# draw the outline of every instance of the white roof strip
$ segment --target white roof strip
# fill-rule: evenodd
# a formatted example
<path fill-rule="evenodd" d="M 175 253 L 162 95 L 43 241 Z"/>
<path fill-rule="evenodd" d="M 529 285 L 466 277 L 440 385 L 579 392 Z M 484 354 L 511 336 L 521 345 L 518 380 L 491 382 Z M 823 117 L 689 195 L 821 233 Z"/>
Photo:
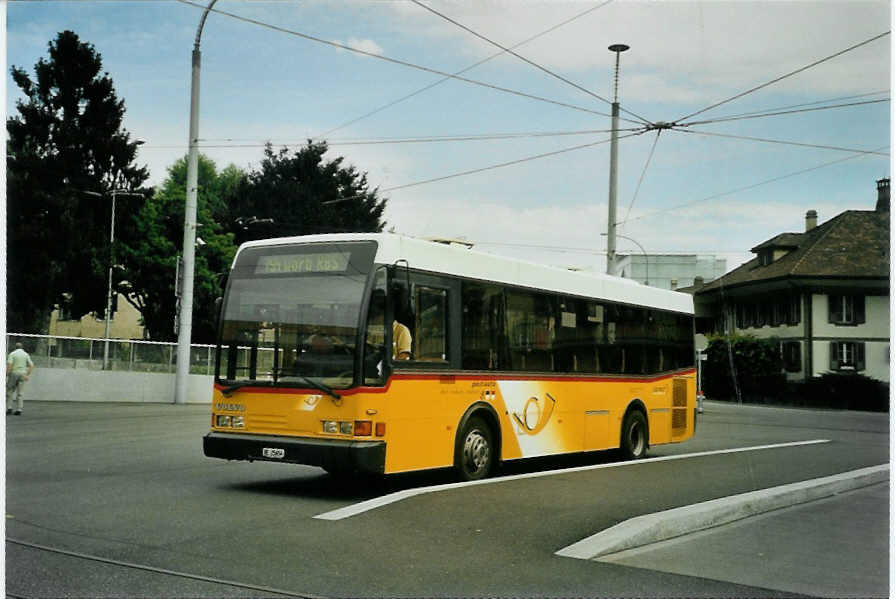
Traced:
<path fill-rule="evenodd" d="M 634 281 L 599 273 L 575 271 L 482 252 L 461 246 L 434 242 L 401 235 L 384 233 L 346 233 L 277 238 L 244 243 L 240 248 L 293 244 L 348 241 L 375 241 L 378 245 L 376 263 L 391 264 L 404 259 L 413 269 L 511 285 L 642 306 L 693 315 L 693 299 L 691 295 L 642 285 Z"/>

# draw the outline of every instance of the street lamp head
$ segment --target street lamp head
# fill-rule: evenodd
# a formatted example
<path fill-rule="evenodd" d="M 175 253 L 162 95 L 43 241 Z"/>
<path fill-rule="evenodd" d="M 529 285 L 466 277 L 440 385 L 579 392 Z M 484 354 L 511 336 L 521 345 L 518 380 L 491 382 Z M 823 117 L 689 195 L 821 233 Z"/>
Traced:
<path fill-rule="evenodd" d="M 609 50 L 613 52 L 623 52 L 629 49 L 631 47 L 625 44 L 613 44 L 608 47 Z"/>

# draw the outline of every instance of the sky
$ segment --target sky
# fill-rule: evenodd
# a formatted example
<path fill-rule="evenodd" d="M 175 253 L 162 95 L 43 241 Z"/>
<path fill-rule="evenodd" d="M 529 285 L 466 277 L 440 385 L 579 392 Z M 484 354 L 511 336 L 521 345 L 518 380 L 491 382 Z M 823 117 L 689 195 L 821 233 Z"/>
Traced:
<path fill-rule="evenodd" d="M 297 149 L 309 138 L 328 140 L 330 158 L 340 157 L 368 175 L 369 184 L 387 198 L 386 229 L 413 236 L 465 238 L 484 251 L 561 266 L 605 271 L 609 193 L 610 133 L 616 55 L 607 46 L 622 42 L 631 48 L 619 55 L 618 230 L 619 253 L 692 253 L 726 258 L 728 271 L 751 258 L 750 248 L 783 232 L 803 232 L 807 210 L 817 210 L 821 224 L 845 210 L 872 210 L 876 202 L 876 180 L 890 176 L 891 53 L 889 1 L 604 1 L 218 0 L 201 37 L 200 150 L 222 169 L 231 163 L 246 170 L 260 167 L 265 142 Z M 142 141 L 137 162 L 150 168 L 150 185 L 163 183 L 169 167 L 187 152 L 192 47 L 206 0 L 32 1 L 6 3 L 6 113 L 13 116 L 20 93 L 8 74 L 12 64 L 30 71 L 59 31 L 71 29 L 97 49 L 126 109 L 124 128 Z M 678 124 L 670 129 L 655 129 L 658 122 Z M 466 81 L 443 77 L 461 72 Z"/>

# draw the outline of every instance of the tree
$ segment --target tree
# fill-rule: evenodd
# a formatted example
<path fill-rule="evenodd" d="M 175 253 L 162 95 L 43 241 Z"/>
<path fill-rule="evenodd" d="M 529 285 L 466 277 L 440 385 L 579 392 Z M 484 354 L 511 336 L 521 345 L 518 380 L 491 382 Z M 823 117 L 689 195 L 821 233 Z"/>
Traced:
<path fill-rule="evenodd" d="M 33 80 L 24 69 L 13 66 L 10 74 L 25 98 L 16 101 L 18 115 L 7 119 L 7 212 L 7 321 L 11 330 L 36 333 L 45 332 L 54 305 L 63 303 L 76 318 L 92 311 L 104 313 L 108 269 L 110 259 L 109 230 L 112 189 L 138 189 L 148 177 L 147 168 L 134 166 L 137 143 L 122 126 L 125 110 L 124 101 L 117 98 L 111 77 L 102 71 L 101 54 L 71 31 L 62 31 L 48 45 L 48 57 L 35 63 Z M 88 195 L 85 191 L 103 196 Z"/>
<path fill-rule="evenodd" d="M 235 201 L 230 207 L 232 228 L 239 243 L 260 238 L 334 232 L 380 232 L 385 224 L 381 219 L 387 201 L 378 197 L 377 190 L 368 188 L 367 174 L 358 172 L 354 166 L 343 166 L 343 156 L 326 162 L 323 157 L 328 150 L 326 143 L 308 141 L 307 145 L 291 154 L 285 147 L 275 152 L 270 144 L 266 145 L 260 170 L 251 172 L 235 193 Z"/>
<path fill-rule="evenodd" d="M 168 168 L 168 176 L 159 189 L 127 224 L 132 228 L 131 241 L 120 251 L 120 261 L 124 267 L 122 275 L 128 299 L 142 314 L 144 326 L 152 340 L 175 340 L 174 317 L 177 311 L 175 292 L 175 278 L 178 260 L 182 250 L 187 171 L 187 158 L 183 157 Z M 216 329 L 214 300 L 222 295 L 227 273 L 236 250 L 232 233 L 224 232 L 220 223 L 226 221 L 231 195 L 245 177 L 244 173 L 232 164 L 218 174 L 215 162 L 201 154 L 198 163 L 198 185 L 197 236 L 201 241 L 197 248 L 195 260 L 192 341 L 198 343 L 215 343 Z"/>

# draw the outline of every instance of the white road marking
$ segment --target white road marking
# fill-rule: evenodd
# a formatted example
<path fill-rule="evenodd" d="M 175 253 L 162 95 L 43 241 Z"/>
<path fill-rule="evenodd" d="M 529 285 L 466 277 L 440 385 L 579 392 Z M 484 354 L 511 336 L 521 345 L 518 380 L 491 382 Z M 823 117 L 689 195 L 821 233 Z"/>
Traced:
<path fill-rule="evenodd" d="M 717 455 L 828 443 L 828 439 L 813 440 L 718 450 L 659 457 L 632 461 L 584 466 L 548 471 L 543 471 L 491 478 L 482 480 L 407 489 L 313 516 L 315 519 L 328 520 L 340 520 L 419 495 L 485 484 L 494 484 L 524 479 L 608 468 L 637 466 L 659 462 Z"/>

